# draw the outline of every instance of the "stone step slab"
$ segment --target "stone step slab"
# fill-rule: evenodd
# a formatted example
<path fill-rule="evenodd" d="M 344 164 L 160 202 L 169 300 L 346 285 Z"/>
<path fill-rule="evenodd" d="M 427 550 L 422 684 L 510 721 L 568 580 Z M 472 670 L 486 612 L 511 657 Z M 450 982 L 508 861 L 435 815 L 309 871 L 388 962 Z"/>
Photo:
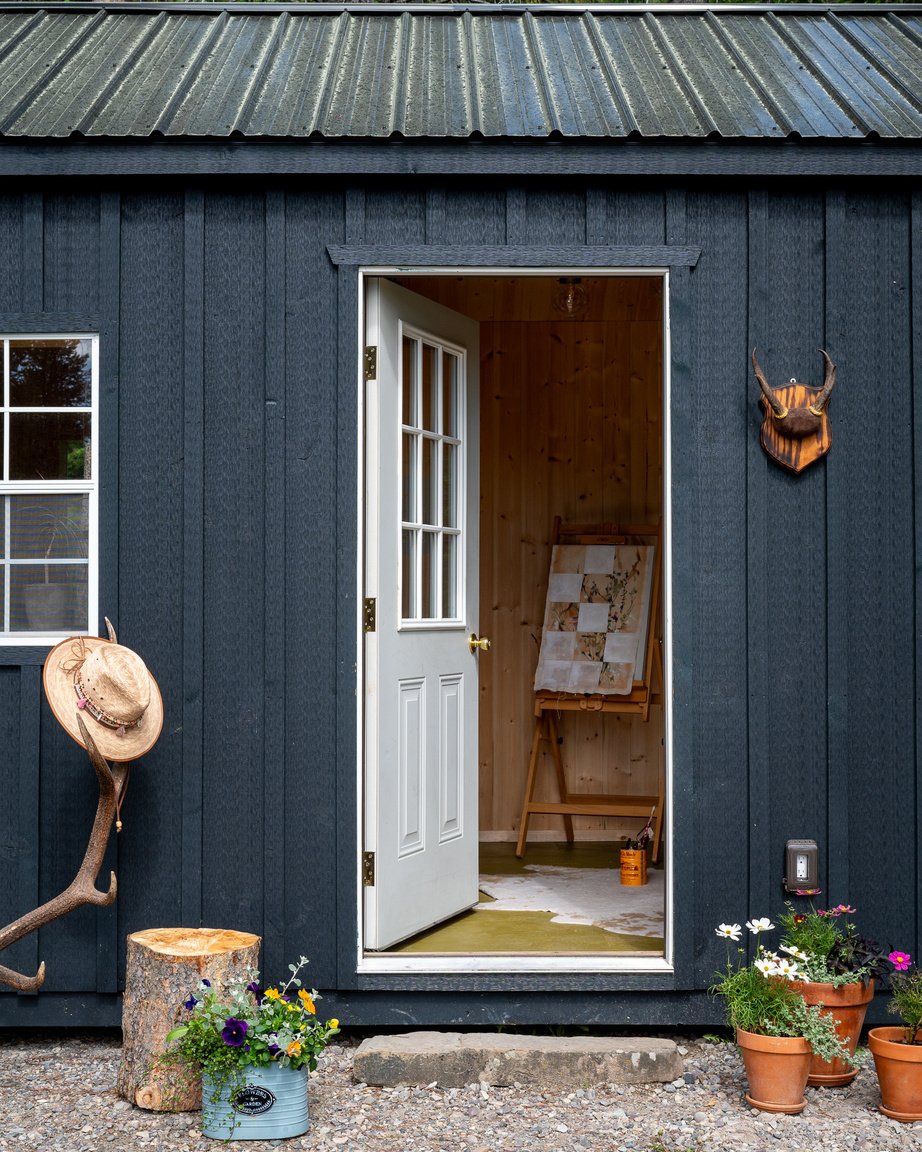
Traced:
<path fill-rule="evenodd" d="M 437 1086 L 444 1088 L 462 1087 L 474 1083 L 498 1086 L 518 1085 L 540 1089 L 573 1089 L 605 1084 L 667 1083 L 683 1077 L 684 1063 L 675 1043 L 668 1039 L 640 1037 L 546 1037 L 525 1035 L 420 1031 L 399 1035 L 376 1036 L 363 1041 L 355 1054 L 353 1079 L 369 1085 L 387 1087 Z"/>

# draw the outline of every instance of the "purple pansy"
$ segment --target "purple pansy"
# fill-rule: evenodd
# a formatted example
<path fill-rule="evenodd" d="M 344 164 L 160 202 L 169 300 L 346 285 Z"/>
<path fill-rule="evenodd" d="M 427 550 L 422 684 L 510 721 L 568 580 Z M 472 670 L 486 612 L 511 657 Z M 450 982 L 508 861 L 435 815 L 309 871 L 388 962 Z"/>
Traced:
<path fill-rule="evenodd" d="M 206 987 L 211 987 L 211 983 L 207 978 L 203 978 L 201 982 L 202 985 Z"/>
<path fill-rule="evenodd" d="M 257 1001 L 261 1001 L 263 997 L 263 990 L 259 985 L 257 981 L 253 981 L 246 986 L 247 991 L 253 994 Z"/>
<path fill-rule="evenodd" d="M 232 1017 L 226 1020 L 224 1029 L 222 1031 L 222 1039 L 228 1046 L 239 1047 L 243 1046 L 248 1028 L 248 1023 Z"/>
<path fill-rule="evenodd" d="M 188 1011 L 192 1011 L 199 1001 L 193 996 L 195 995 L 190 995 L 189 999 L 184 1002 L 184 1006 Z"/>

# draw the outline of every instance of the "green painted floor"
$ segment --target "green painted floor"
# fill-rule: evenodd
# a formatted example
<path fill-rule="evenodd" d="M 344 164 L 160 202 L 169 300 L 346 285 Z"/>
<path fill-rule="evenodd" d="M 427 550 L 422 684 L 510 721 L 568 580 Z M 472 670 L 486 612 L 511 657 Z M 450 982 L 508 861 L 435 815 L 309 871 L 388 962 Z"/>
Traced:
<path fill-rule="evenodd" d="M 555 923 L 551 912 L 521 911 L 492 911 L 488 908 L 475 908 L 390 949 L 394 953 L 457 955 L 481 955 L 514 953 L 563 955 L 607 954 L 663 955 L 664 942 L 661 937 L 620 935 L 591 925 Z M 527 874 L 526 865 L 537 864 L 564 867 L 615 869 L 620 844 L 601 842 L 583 842 L 574 844 L 540 843 L 529 845 L 524 860 L 515 857 L 515 845 L 510 843 L 484 843 L 480 851 L 480 870 L 483 875 Z M 489 902 L 490 897 L 481 894 L 482 901 Z"/>

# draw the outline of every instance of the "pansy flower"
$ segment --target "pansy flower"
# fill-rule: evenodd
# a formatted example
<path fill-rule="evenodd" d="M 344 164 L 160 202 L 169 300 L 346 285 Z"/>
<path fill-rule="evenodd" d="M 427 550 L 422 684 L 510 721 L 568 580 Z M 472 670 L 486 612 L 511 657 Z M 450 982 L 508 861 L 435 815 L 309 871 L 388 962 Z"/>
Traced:
<path fill-rule="evenodd" d="M 277 988 L 268 988 L 264 994 L 264 999 L 276 1001 L 282 998 Z"/>
<path fill-rule="evenodd" d="M 245 1042 L 246 1033 L 249 1026 L 247 1022 L 232 1017 L 225 1020 L 225 1026 L 221 1033 L 222 1039 L 228 1046 L 237 1047 L 242 1047 Z"/>
<path fill-rule="evenodd" d="M 298 996 L 302 1003 L 304 1008 L 309 1014 L 316 1014 L 316 1008 L 313 1000 L 311 996 L 307 991 L 302 989 L 298 992 Z M 720 927 L 727 927 L 723 925 Z"/>
<path fill-rule="evenodd" d="M 246 990 L 252 994 L 258 1002 L 263 998 L 263 991 L 256 980 L 255 980 L 246 985 Z"/>
<path fill-rule="evenodd" d="M 195 995 L 190 995 L 189 999 L 184 1002 L 184 1006 L 188 1011 L 192 1011 L 199 1002 L 194 996 Z"/>
<path fill-rule="evenodd" d="M 296 1039 L 291 1042 L 286 1049 L 286 1053 L 289 1057 L 298 1056 L 301 1052 L 301 1042 Z"/>

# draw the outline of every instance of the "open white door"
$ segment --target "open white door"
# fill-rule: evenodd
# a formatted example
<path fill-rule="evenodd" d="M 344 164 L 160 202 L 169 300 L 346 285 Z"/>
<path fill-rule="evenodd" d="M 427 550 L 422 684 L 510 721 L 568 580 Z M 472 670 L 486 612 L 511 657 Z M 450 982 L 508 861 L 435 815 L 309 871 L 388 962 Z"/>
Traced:
<path fill-rule="evenodd" d="M 377 348 L 376 378 L 366 382 L 365 597 L 375 599 L 375 629 L 365 633 L 365 805 L 364 850 L 373 854 L 373 882 L 364 886 L 364 947 L 379 951 L 473 905 L 478 900 L 477 649 L 468 644 L 478 620 L 478 325 L 472 320 L 380 278 L 366 279 L 366 344 Z"/>

